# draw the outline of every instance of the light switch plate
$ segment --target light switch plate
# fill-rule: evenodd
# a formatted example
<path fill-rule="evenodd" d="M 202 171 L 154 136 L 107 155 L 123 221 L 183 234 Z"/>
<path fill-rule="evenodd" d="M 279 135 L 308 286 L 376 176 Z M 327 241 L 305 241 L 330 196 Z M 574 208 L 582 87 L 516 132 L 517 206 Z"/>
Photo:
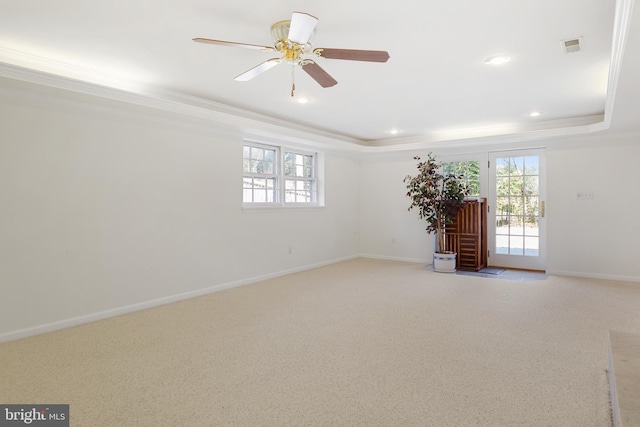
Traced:
<path fill-rule="evenodd" d="M 580 200 L 593 199 L 593 190 L 581 190 L 576 192 L 576 199 Z"/>

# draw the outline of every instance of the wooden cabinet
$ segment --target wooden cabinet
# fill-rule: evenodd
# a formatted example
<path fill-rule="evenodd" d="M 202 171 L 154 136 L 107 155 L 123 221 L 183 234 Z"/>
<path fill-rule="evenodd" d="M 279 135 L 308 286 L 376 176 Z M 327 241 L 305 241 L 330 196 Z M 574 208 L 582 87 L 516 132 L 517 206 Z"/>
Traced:
<path fill-rule="evenodd" d="M 457 253 L 456 262 L 456 268 L 460 270 L 477 271 L 487 266 L 487 205 L 486 198 L 479 198 L 465 201 L 464 206 L 457 214 L 452 224 L 448 224 L 445 228 L 445 234 L 447 250 Z"/>

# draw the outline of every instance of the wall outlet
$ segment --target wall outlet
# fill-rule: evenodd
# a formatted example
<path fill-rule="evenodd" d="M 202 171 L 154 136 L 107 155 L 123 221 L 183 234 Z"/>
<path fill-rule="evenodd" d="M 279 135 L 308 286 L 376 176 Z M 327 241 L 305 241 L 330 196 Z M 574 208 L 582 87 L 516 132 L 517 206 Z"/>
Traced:
<path fill-rule="evenodd" d="M 580 200 L 593 199 L 593 190 L 580 190 L 582 191 L 577 191 L 576 195 L 576 199 Z"/>

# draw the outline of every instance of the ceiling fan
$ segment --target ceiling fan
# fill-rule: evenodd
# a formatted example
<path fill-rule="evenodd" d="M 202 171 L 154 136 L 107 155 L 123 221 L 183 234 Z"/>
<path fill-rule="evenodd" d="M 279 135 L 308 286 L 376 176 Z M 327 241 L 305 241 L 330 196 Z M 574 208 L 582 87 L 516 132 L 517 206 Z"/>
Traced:
<path fill-rule="evenodd" d="M 278 52 L 282 55 L 277 58 L 272 58 L 235 77 L 235 81 L 248 81 L 279 64 L 284 61 L 294 66 L 299 66 L 323 88 L 331 87 L 337 84 L 336 80 L 323 69 L 312 59 L 303 55 L 309 55 L 331 59 L 350 60 L 374 62 L 385 62 L 390 58 L 387 51 L 322 48 L 312 49 L 311 40 L 319 19 L 307 13 L 294 12 L 290 21 L 281 21 L 271 25 L 271 34 L 274 41 L 273 47 L 203 38 L 194 38 L 193 41 L 203 43 L 246 48 L 270 52 Z M 294 96 L 295 83 L 292 83 L 291 96 Z"/>

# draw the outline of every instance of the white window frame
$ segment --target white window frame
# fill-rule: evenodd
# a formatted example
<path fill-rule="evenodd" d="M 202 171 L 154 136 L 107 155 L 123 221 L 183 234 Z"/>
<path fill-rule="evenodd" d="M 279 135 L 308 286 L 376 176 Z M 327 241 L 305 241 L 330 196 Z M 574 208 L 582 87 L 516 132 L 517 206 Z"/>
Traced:
<path fill-rule="evenodd" d="M 243 174 L 243 183 L 242 187 L 243 195 L 243 204 L 254 205 L 271 205 L 279 199 L 278 193 L 280 188 L 279 179 L 280 152 L 278 147 L 264 144 L 252 143 L 251 144 L 245 143 L 243 146 L 243 164 L 242 168 Z M 274 151 L 275 153 L 273 161 L 274 167 L 272 172 L 256 171 L 254 172 L 245 170 L 245 162 L 244 151 L 245 147 L 254 148 L 267 151 Z M 265 200 L 269 198 L 269 187 L 267 184 L 268 181 L 275 181 L 272 187 L 272 198 L 273 202 L 269 201 L 261 202 L 244 202 L 245 192 L 250 192 L 252 200 L 255 200 L 257 191 L 264 191 L 265 195 Z M 248 178 L 252 181 L 259 180 L 265 180 L 265 186 L 259 189 L 255 184 L 245 187 Z M 249 161 L 254 160 L 250 156 Z"/>
<path fill-rule="evenodd" d="M 282 150 L 282 160 L 283 190 L 283 203 L 286 205 L 303 205 L 305 206 L 317 204 L 317 175 L 316 171 L 317 157 L 316 153 L 312 153 L 301 150 L 286 148 Z M 287 175 L 286 160 L 288 154 L 294 155 L 294 159 L 302 157 L 302 164 L 293 163 L 293 167 L 296 171 L 302 168 L 302 176 L 297 174 L 291 175 Z M 310 158 L 311 165 L 310 176 L 305 176 L 305 158 Z M 308 186 L 308 190 L 304 188 L 299 191 L 298 190 L 289 188 L 288 183 L 292 183 L 297 188 L 300 183 L 304 187 Z M 298 201 L 299 197 L 305 198 L 307 191 L 309 201 Z M 287 201 L 290 194 L 295 197 L 296 201 Z"/>
<path fill-rule="evenodd" d="M 322 176 L 323 176 L 323 158 L 322 153 L 314 151 L 302 149 L 295 147 L 258 142 L 250 140 L 245 140 L 243 144 L 243 154 L 244 152 L 244 147 L 255 147 L 270 150 L 275 150 L 276 154 L 276 162 L 274 174 L 268 174 L 245 171 L 244 160 L 244 153 L 243 156 L 243 200 L 242 204 L 243 208 L 272 208 L 295 207 L 319 207 L 323 206 Z M 245 201 L 244 191 L 248 189 L 245 185 L 245 178 L 271 179 L 275 179 L 275 184 L 273 201 L 261 202 Z M 312 164 L 311 177 L 285 175 L 285 158 L 287 153 L 291 153 L 295 155 L 310 156 Z M 291 201 L 287 201 L 287 191 L 292 191 L 287 188 L 287 181 L 303 182 L 307 182 L 310 187 L 310 202 Z"/>

